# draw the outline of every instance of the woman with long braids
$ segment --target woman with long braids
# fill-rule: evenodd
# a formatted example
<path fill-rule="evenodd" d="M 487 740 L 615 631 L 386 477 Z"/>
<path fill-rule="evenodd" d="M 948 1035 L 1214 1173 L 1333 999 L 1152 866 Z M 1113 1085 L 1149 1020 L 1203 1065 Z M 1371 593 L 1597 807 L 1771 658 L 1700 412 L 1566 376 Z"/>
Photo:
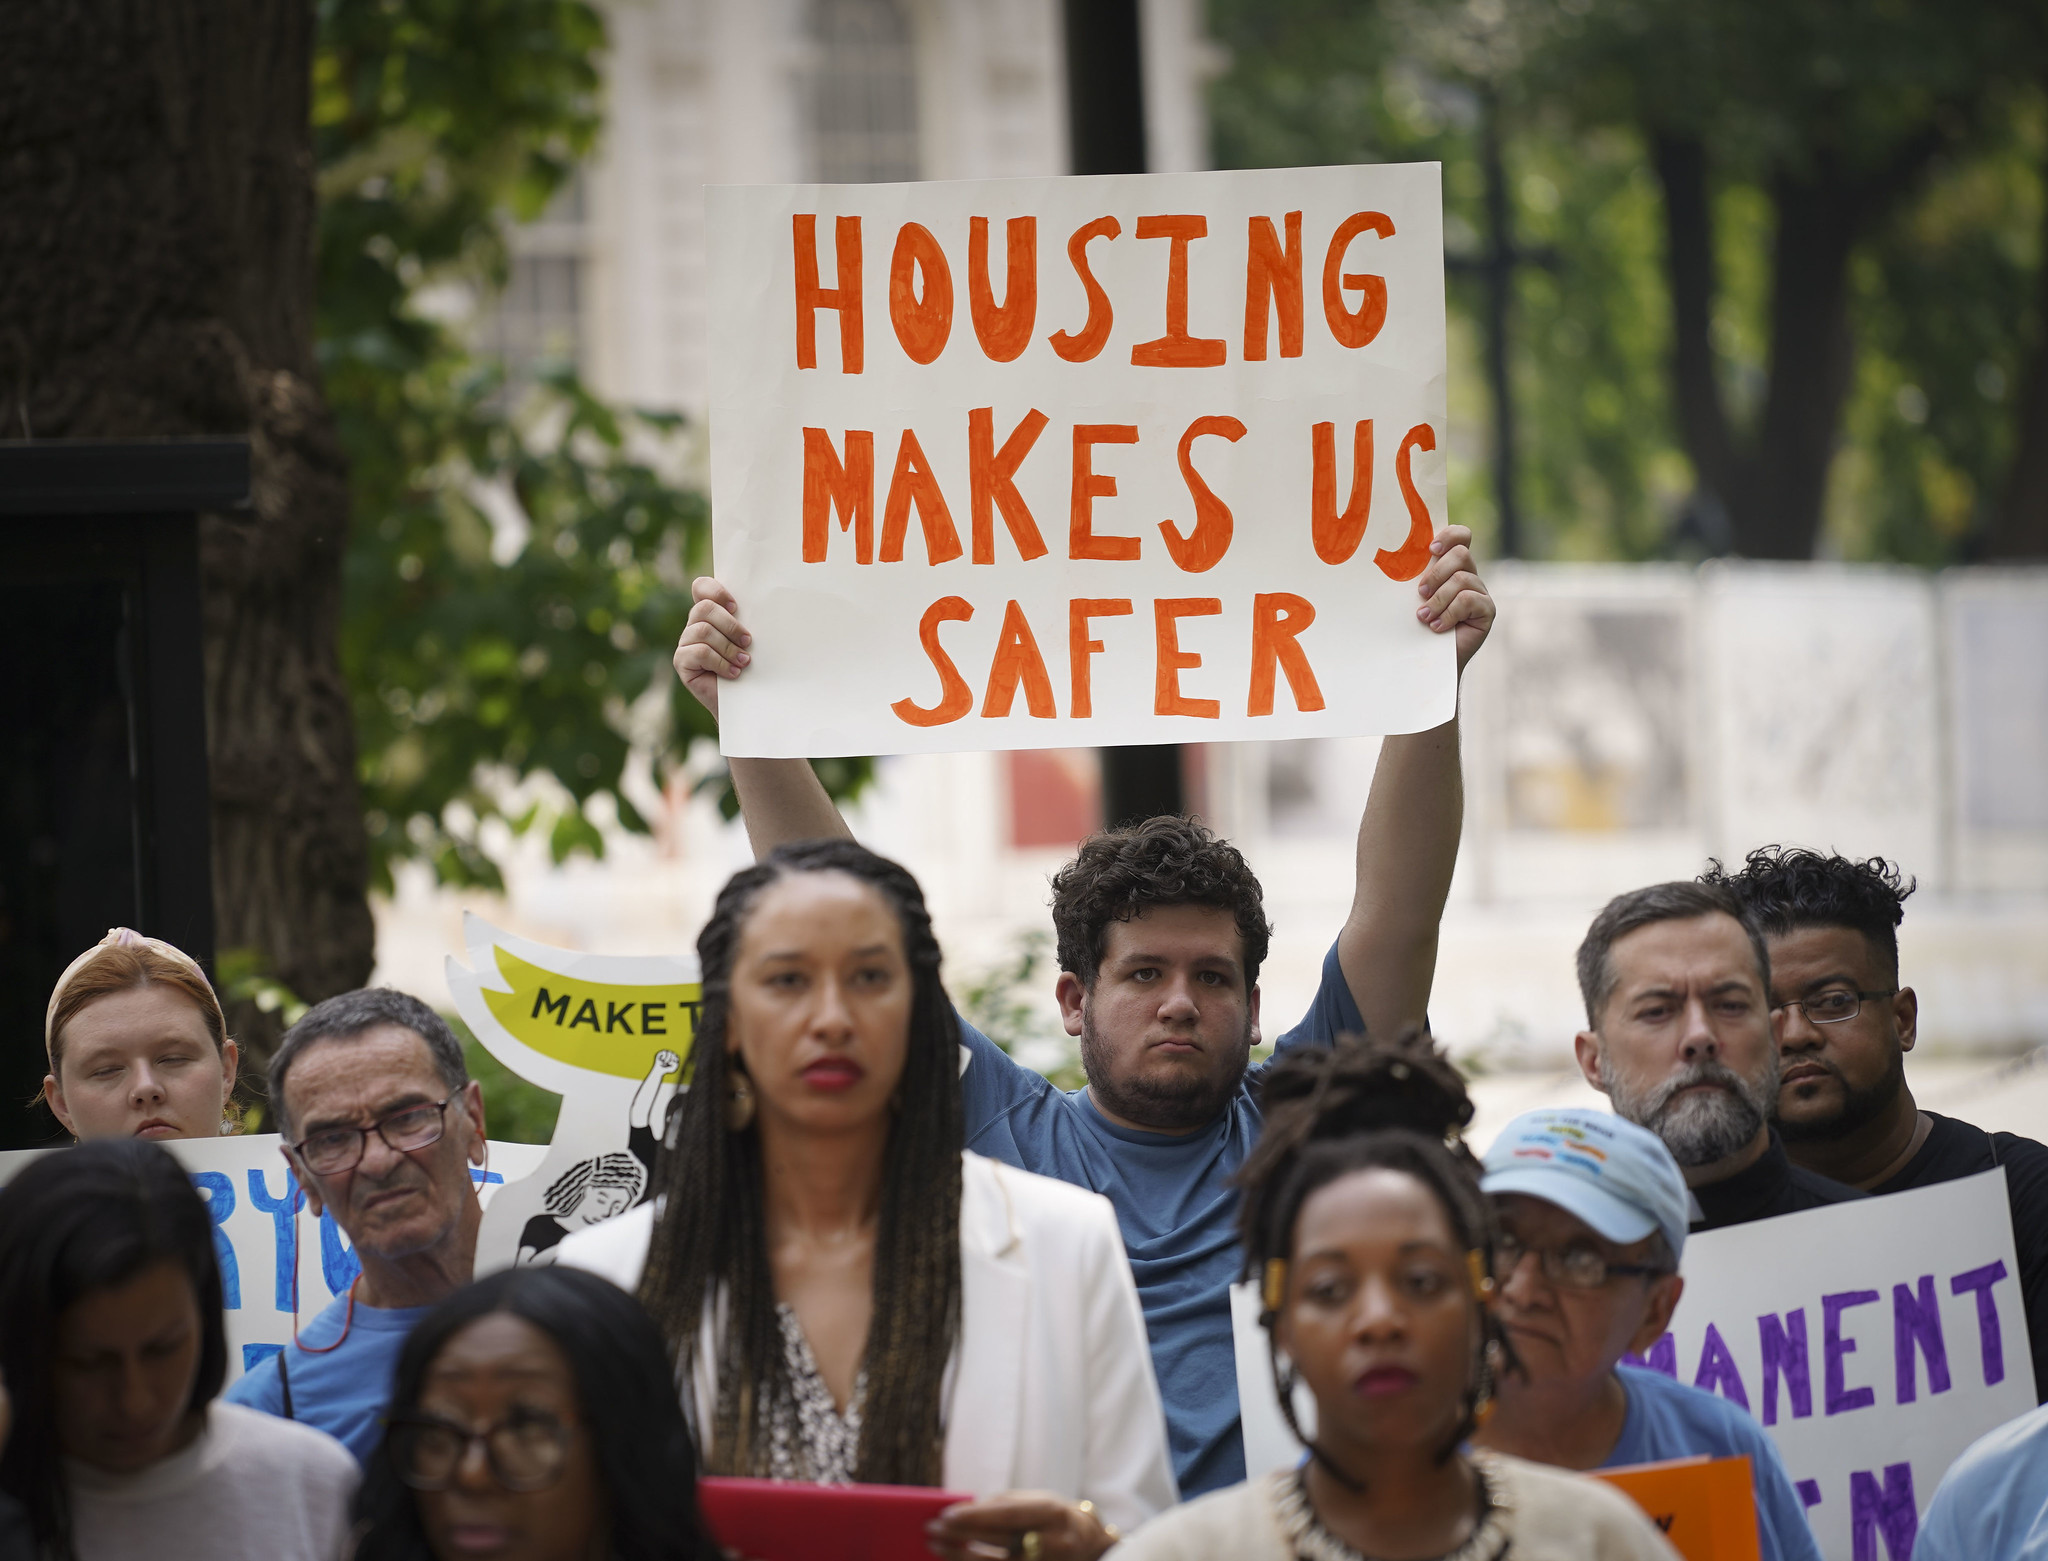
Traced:
<path fill-rule="evenodd" d="M 1299 1466 L 1205 1497 L 1156 1520 L 1117 1552 L 1120 1561 L 1587 1561 L 1672 1561 L 1675 1556 L 1652 1522 L 1619 1493 L 1594 1481 L 1464 1445 L 1488 1411 L 1497 1372 L 1514 1368 L 1491 1310 L 1493 1223 L 1476 1162 L 1459 1137 L 1473 1110 L 1459 1075 L 1424 1037 L 1387 1043 L 1346 1040 L 1330 1050 L 1302 1049 L 1277 1060 L 1263 1082 L 1264 1134 L 1243 1168 L 1242 1228 L 1248 1273 L 1260 1283 L 1281 1409 L 1310 1451 Z M 1317 1408 L 1313 1427 L 1296 1424 L 1292 1390 L 1305 1384 Z"/>
<path fill-rule="evenodd" d="M 1111 1207 L 1101 1196 L 963 1152 L 958 1029 L 921 890 L 905 869 L 843 839 L 788 845 L 730 879 L 698 941 L 703 989 L 689 1086 L 674 1108 L 656 1176 L 656 1201 L 564 1240 L 559 1261 L 592 1269 L 640 1295 L 666 1337 L 706 1473 L 943 1487 L 975 1496 L 933 1525 L 934 1550 L 951 1558 L 1012 1555 L 1089 1561 L 1176 1497 L 1139 1302 Z"/>

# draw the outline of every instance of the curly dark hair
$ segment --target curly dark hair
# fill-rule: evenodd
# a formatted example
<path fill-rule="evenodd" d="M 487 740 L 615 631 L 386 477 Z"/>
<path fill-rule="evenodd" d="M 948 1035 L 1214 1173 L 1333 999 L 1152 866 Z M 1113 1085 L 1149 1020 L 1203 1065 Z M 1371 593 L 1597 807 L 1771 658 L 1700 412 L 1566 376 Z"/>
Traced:
<path fill-rule="evenodd" d="M 1346 1035 L 1329 1047 L 1299 1047 L 1278 1057 L 1264 1074 L 1260 1094 L 1264 1130 L 1237 1176 L 1243 1190 L 1239 1221 L 1246 1278 L 1261 1279 L 1269 1262 L 1292 1260 L 1295 1228 L 1307 1198 L 1324 1186 L 1358 1170 L 1393 1169 L 1415 1177 L 1439 1200 L 1460 1246 L 1479 1255 L 1482 1279 L 1493 1275 L 1498 1232 L 1492 1204 L 1481 1189 L 1482 1166 L 1461 1138 L 1475 1111 L 1463 1079 L 1426 1033 L 1413 1027 L 1391 1042 Z M 1491 1391 L 1495 1360 L 1512 1366 L 1513 1352 L 1492 1310 L 1481 1306 L 1479 1348 L 1465 1409 L 1439 1457 L 1448 1460 L 1475 1429 L 1479 1403 Z M 1268 1332 L 1283 1415 L 1296 1433 L 1290 1378 L 1283 1375 L 1274 1329 L 1278 1313 L 1267 1309 L 1261 1319 Z M 1343 1483 L 1357 1484 L 1309 1443 L 1311 1453 Z"/>
<path fill-rule="evenodd" d="M 1766 934 L 1781 934 L 1806 927 L 1840 927 L 1860 932 L 1878 952 L 1894 985 L 1898 978 L 1897 928 L 1902 922 L 1904 901 L 1917 889 L 1917 880 L 1904 876 L 1898 866 L 1882 857 L 1854 859 L 1797 847 L 1767 845 L 1748 852 L 1742 870 L 1730 873 L 1718 859 L 1711 859 L 1699 881 L 1732 890 Z"/>
<path fill-rule="evenodd" d="M 736 1065 L 726 1050 L 733 969 L 746 923 L 763 891 L 783 878 L 806 873 L 842 873 L 874 889 L 897 916 L 914 985 L 907 1061 L 884 1155 L 882 1204 L 874 1251 L 872 1321 L 861 1364 L 867 1385 L 854 1478 L 871 1484 L 938 1485 L 942 1471 L 942 1381 L 961 1327 L 962 1277 L 959 1230 L 964 1134 L 957 1016 L 940 978 L 940 952 L 919 885 L 909 871 L 845 838 L 787 844 L 728 880 L 698 940 L 703 1004 L 691 1047 L 692 1086 L 678 1096 L 653 1180 L 661 1208 L 639 1294 L 666 1340 L 686 1401 L 695 1401 L 700 1330 L 707 1314 L 719 1317 L 712 1423 L 697 1428 L 706 1473 L 763 1477 L 771 1472 L 771 1426 L 779 1410 L 794 1415 L 768 1248 L 765 1178 L 758 1127 L 729 1131 L 724 1111 Z"/>
<path fill-rule="evenodd" d="M 1198 905 L 1230 911 L 1242 942 L 1246 989 L 1254 987 L 1270 944 L 1271 926 L 1264 912 L 1262 887 L 1241 853 L 1191 816 L 1162 815 L 1090 836 L 1051 881 L 1059 966 L 1093 988 L 1105 949 L 1109 923 L 1131 920 L 1153 906 Z"/>

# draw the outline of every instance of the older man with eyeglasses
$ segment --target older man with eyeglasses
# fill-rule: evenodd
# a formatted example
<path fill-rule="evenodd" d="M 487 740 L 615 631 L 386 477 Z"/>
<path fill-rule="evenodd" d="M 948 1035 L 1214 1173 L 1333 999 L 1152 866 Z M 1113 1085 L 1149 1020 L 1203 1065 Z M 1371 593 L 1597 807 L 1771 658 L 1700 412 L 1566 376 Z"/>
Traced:
<path fill-rule="evenodd" d="M 298 1331 L 294 1343 L 237 1379 L 226 1399 L 316 1427 L 339 1439 L 365 1463 L 378 1442 L 397 1355 L 417 1320 L 472 1278 L 481 1207 L 469 1166 L 485 1159 L 485 1115 L 480 1087 L 468 1077 L 460 1043 L 428 1005 L 394 989 L 370 988 L 343 994 L 315 1006 L 287 1032 L 269 1066 L 270 1095 L 285 1153 L 315 1219 L 328 1210 L 353 1244 L 362 1271 L 351 1287 Z"/>
<path fill-rule="evenodd" d="M 1502 1231 L 1496 1257 L 1497 1311 L 1517 1360 L 1501 1374 L 1494 1414 L 1473 1440 L 1505 1453 L 1580 1471 L 1703 1455 L 1751 1459 L 1763 1561 L 1819 1561 L 1819 1551 L 1784 1466 L 1768 1437 L 1747 1413 L 1715 1395 L 1622 1360 L 1649 1352 L 1663 1335 L 1685 1289 L 1678 1270 L 1688 1232 L 1689 1192 L 1678 1163 L 1657 1135 L 1605 1111 L 1565 1108 L 1528 1112 L 1511 1122 L 1486 1155 L 1483 1186 L 1495 1203 Z"/>

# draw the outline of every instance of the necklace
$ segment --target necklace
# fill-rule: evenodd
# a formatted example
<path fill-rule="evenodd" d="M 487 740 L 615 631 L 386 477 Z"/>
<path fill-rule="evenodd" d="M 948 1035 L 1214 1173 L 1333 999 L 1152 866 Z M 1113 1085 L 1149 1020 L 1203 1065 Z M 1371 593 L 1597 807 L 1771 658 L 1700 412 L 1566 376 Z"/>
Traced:
<path fill-rule="evenodd" d="M 1271 1475 L 1269 1488 L 1278 1524 L 1297 1561 L 1373 1561 L 1328 1530 L 1316 1514 L 1307 1492 L 1304 1466 Z M 1508 1524 L 1509 1514 L 1496 1479 L 1490 1478 L 1481 1458 L 1474 1457 L 1472 1466 L 1478 1488 L 1478 1519 L 1471 1537 L 1436 1561 L 1504 1561 L 1512 1540 Z"/>

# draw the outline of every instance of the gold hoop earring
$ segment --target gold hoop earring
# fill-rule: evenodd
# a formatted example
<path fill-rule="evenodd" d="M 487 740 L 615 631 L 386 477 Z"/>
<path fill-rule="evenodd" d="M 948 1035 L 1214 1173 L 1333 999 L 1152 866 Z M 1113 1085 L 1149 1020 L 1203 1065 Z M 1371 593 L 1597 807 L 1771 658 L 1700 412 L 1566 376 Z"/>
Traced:
<path fill-rule="evenodd" d="M 727 1129 L 733 1133 L 743 1132 L 752 1124 L 756 1113 L 756 1100 L 747 1076 L 735 1070 L 728 1078 L 725 1117 Z"/>

